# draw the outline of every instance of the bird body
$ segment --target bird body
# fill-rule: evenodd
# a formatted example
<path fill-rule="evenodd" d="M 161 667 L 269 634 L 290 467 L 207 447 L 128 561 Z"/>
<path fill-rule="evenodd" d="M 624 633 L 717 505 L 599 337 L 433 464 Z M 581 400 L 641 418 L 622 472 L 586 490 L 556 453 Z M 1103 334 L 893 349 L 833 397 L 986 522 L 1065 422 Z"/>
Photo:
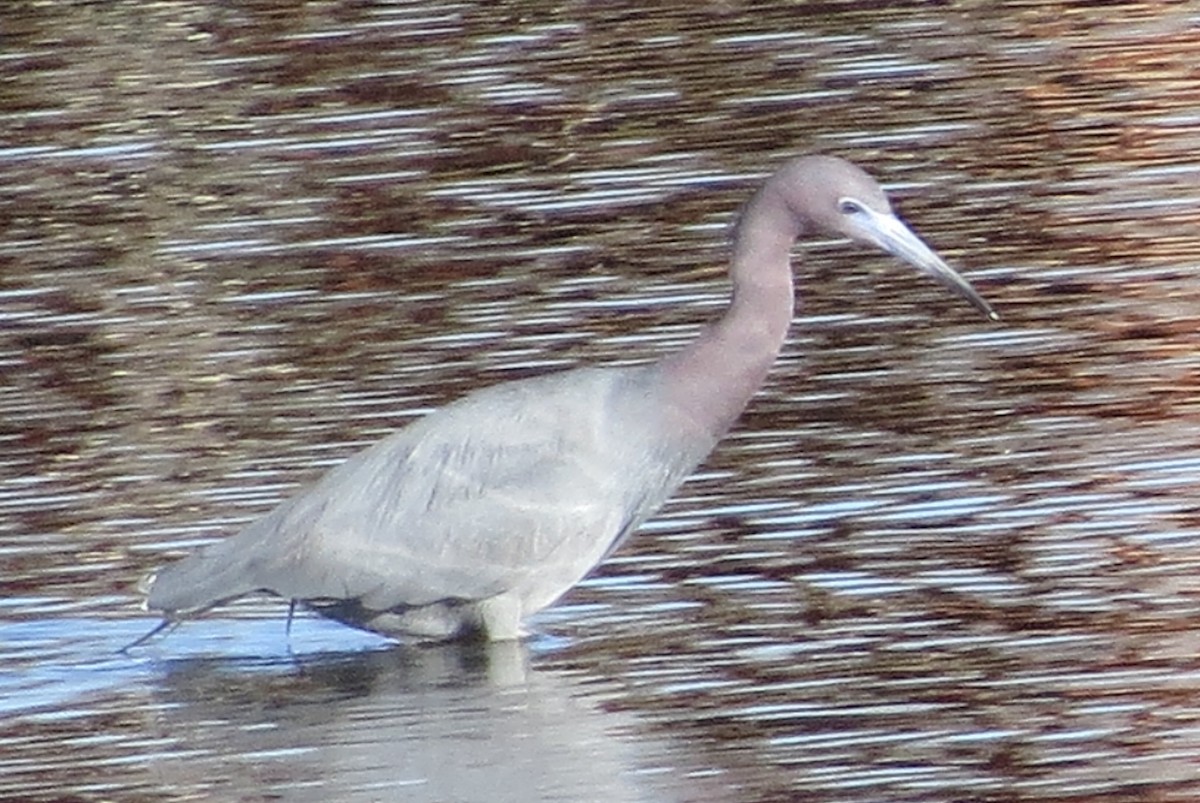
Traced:
<path fill-rule="evenodd" d="M 448 639 L 482 630 L 492 638 L 515 638 L 523 617 L 550 604 L 608 554 L 672 493 L 716 443 L 712 436 L 680 437 L 653 423 L 666 404 L 653 377 L 661 367 L 651 364 L 628 367 L 589 367 L 491 386 L 429 414 L 341 464 L 308 489 L 235 535 L 159 571 L 149 590 L 148 606 L 182 615 L 261 589 L 305 602 L 324 614 L 365 629 L 426 639 Z"/>
<path fill-rule="evenodd" d="M 241 532 L 160 570 L 145 581 L 148 608 L 163 612 L 165 625 L 253 591 L 268 591 L 301 602 L 327 617 L 392 637 L 440 640 L 474 636 L 496 640 L 518 638 L 522 619 L 556 601 L 648 518 L 705 458 L 758 390 L 785 340 L 794 305 L 790 252 L 797 238 L 816 232 L 841 234 L 886 250 L 934 277 L 995 319 L 986 302 L 892 214 L 885 194 L 869 176 L 850 163 L 832 157 L 810 156 L 787 162 L 746 205 L 735 233 L 731 270 L 732 298 L 728 311 L 679 352 L 643 365 L 579 368 L 480 389 L 416 421 L 355 456 Z"/>

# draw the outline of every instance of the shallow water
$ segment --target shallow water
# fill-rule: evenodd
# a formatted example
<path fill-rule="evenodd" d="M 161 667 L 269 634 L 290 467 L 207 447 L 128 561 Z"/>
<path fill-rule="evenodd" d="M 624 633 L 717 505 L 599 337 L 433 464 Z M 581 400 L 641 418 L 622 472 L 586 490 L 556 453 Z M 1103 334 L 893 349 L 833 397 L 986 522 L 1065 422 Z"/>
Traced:
<path fill-rule="evenodd" d="M 1197 405 L 1200 238 L 1200 4 L 1109 4 L 1101 15 L 1070 4 L 871 8 L 874 4 L 681 5 L 652 14 L 632 4 L 254 4 L 220 9 L 180 2 L 24 6 L 5 17 L 0 161 L 0 561 L 0 796 L 65 799 L 660 800 L 1194 800 L 1200 791 L 1196 601 L 1200 598 Z M 803 302 L 781 361 L 737 428 L 670 505 L 580 587 L 532 623 L 538 634 L 523 647 L 408 649 L 306 618 L 285 636 L 281 603 L 254 599 L 213 613 L 126 657 L 116 650 L 152 625 L 137 606 L 136 579 L 186 549 L 228 533 L 381 434 L 477 386 L 575 364 L 648 359 L 685 341 L 725 303 L 724 244 L 730 220 L 760 177 L 789 155 L 814 149 L 850 156 L 883 179 L 909 221 L 976 284 L 1004 317 L 999 325 L 884 259 L 838 243 L 817 243 L 798 258 Z"/>

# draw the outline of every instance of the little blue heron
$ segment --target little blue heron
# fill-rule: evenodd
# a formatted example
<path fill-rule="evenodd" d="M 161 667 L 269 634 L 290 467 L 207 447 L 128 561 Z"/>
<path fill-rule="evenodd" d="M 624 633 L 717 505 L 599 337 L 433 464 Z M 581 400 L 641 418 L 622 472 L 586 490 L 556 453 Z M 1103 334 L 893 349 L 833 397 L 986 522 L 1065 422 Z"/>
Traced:
<path fill-rule="evenodd" d="M 793 316 L 794 296 L 789 253 L 799 237 L 834 234 L 884 250 L 939 281 L 994 320 L 998 317 L 984 299 L 895 216 L 882 189 L 861 168 L 829 155 L 793 159 L 771 176 L 745 207 L 736 228 L 731 262 L 732 299 L 725 313 L 682 350 L 645 365 L 579 368 L 495 385 L 470 394 L 410 424 L 352 458 L 235 535 L 204 548 L 146 578 L 147 608 L 162 612 L 163 622 L 136 644 L 180 620 L 255 591 L 271 592 L 343 623 L 394 638 L 424 640 L 519 638 L 523 619 L 557 600 L 636 530 L 710 453 L 756 392 L 779 353 Z"/>

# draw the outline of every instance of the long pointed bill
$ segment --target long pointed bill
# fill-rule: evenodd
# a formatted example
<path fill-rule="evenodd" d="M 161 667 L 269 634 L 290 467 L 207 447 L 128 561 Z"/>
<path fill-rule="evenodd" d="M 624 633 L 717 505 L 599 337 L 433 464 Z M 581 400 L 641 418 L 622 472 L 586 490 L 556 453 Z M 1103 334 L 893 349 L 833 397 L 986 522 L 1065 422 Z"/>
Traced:
<path fill-rule="evenodd" d="M 867 210 L 868 216 L 860 234 L 878 247 L 928 275 L 973 305 L 992 320 L 999 320 L 999 316 L 986 300 L 982 298 L 969 282 L 962 277 L 948 265 L 908 227 L 893 215 Z"/>

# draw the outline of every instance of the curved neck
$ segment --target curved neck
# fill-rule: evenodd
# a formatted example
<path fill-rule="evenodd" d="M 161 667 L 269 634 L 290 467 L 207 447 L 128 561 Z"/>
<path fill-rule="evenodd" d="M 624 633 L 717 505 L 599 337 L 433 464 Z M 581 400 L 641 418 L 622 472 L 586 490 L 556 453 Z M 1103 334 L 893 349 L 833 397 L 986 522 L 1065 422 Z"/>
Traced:
<path fill-rule="evenodd" d="M 661 361 L 667 405 L 697 429 L 708 432 L 715 440 L 727 431 L 762 384 L 785 339 L 793 316 L 794 302 L 790 250 L 801 233 L 800 222 L 769 184 L 751 200 L 737 226 L 730 273 L 733 285 L 731 303 L 723 317 L 705 329 L 696 341 Z"/>

